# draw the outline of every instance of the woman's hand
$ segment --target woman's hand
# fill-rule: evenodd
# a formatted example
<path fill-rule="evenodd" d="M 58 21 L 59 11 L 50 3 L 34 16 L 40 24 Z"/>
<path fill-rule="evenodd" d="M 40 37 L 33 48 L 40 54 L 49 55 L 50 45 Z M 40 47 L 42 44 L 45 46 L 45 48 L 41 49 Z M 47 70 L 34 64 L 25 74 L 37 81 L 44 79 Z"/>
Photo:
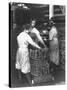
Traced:
<path fill-rule="evenodd" d="M 44 48 L 46 48 L 47 47 L 44 43 Z"/>
<path fill-rule="evenodd" d="M 40 50 L 43 48 L 39 47 Z"/>

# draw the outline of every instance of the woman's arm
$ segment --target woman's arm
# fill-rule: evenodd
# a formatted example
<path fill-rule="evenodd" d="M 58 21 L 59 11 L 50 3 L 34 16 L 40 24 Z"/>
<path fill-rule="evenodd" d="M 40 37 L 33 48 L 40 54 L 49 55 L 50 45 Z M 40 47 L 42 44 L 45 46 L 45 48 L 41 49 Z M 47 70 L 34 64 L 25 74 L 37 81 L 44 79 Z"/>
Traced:
<path fill-rule="evenodd" d="M 41 36 L 40 35 L 39 31 L 35 28 L 32 30 L 31 34 L 32 32 L 35 33 L 36 36 L 40 42 L 44 45 L 44 42 Z"/>
<path fill-rule="evenodd" d="M 29 35 L 28 35 L 27 39 L 28 43 L 35 47 L 39 49 L 41 49 L 41 47 L 35 43 Z"/>

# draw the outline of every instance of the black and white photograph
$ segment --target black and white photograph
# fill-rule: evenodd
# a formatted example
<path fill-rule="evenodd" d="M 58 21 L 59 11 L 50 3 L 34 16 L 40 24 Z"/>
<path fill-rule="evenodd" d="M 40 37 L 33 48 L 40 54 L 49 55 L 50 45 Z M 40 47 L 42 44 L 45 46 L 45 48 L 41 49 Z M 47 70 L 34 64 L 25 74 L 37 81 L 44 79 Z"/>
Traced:
<path fill-rule="evenodd" d="M 29 3 L 15 2 L 10 2 L 8 3 L 9 7 L 9 87 L 29 87 L 53 85 L 64 85 L 65 83 L 65 22 L 66 10 L 66 6 L 64 5 L 60 5 L 42 4 Z"/>

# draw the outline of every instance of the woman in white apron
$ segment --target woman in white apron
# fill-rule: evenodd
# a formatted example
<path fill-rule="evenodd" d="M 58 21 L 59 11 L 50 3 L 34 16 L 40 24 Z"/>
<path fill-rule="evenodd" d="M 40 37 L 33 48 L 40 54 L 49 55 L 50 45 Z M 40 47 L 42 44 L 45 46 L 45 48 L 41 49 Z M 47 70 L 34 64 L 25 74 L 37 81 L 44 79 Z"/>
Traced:
<path fill-rule="evenodd" d="M 30 27 L 30 33 L 34 33 L 36 36 L 39 42 L 41 42 L 45 47 L 45 44 L 41 36 L 39 31 L 38 30 L 35 26 L 36 24 L 36 20 L 34 18 L 31 22 Z"/>
<path fill-rule="evenodd" d="M 22 32 L 17 36 L 18 48 L 16 58 L 16 62 L 15 67 L 16 65 L 16 69 L 21 70 L 21 72 L 25 74 L 27 78 L 30 85 L 31 85 L 31 81 L 30 72 L 31 68 L 30 67 L 29 54 L 28 48 L 28 44 L 30 44 L 35 47 L 39 49 L 41 49 L 32 39 L 28 34 L 28 31 L 26 27 L 25 27 L 23 32 Z"/>
<path fill-rule="evenodd" d="M 54 67 L 59 65 L 59 48 L 58 37 L 58 33 L 56 28 L 53 22 L 49 22 L 52 24 L 50 26 L 51 28 L 49 32 L 49 41 L 50 39 L 49 43 L 50 53 L 50 60 L 53 64 L 52 65 L 54 66 L 53 69 L 56 68 Z"/>

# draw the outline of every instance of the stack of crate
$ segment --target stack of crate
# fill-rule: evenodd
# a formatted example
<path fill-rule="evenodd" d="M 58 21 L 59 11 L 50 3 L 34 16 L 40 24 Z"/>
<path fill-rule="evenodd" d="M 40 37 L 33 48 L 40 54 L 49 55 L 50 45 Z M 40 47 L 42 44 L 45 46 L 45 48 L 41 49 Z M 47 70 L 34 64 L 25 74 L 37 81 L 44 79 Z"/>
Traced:
<path fill-rule="evenodd" d="M 59 50 L 60 58 L 59 61 L 60 59 L 60 64 L 62 69 L 65 70 L 65 24 L 63 23 L 58 23 L 57 25 L 58 33 L 59 45 Z"/>
<path fill-rule="evenodd" d="M 65 70 L 65 40 L 61 40 L 60 43 L 60 61 L 62 69 Z"/>
<path fill-rule="evenodd" d="M 40 50 L 34 49 L 36 50 L 30 49 L 30 57 L 31 69 L 31 74 L 35 76 L 40 76 L 42 73 L 42 57 L 41 59 L 42 55 L 42 54 Z"/>
<path fill-rule="evenodd" d="M 34 77 L 34 82 L 37 83 L 49 81 L 51 80 L 51 75 L 49 73 L 49 65 L 46 59 L 47 55 L 45 54 L 47 53 L 45 49 L 44 49 L 43 53 L 42 50 L 36 50 L 38 49 L 34 50 L 30 49 L 30 57 L 31 69 L 31 73 Z"/>

